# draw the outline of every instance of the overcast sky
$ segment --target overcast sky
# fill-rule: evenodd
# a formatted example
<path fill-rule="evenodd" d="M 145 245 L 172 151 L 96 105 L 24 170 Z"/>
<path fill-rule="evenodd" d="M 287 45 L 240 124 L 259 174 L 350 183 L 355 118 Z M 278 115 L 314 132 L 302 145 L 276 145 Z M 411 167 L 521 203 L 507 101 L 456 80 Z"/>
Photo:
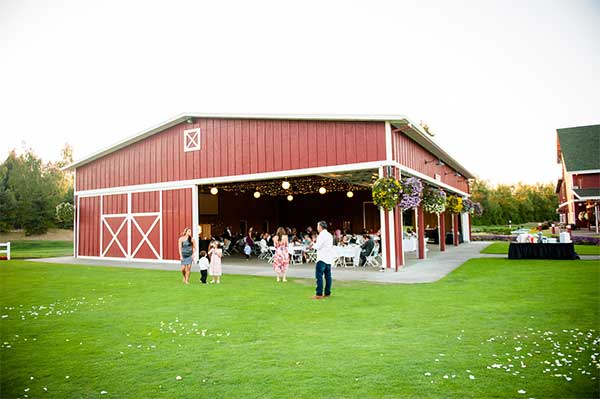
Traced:
<path fill-rule="evenodd" d="M 398 114 L 426 121 L 436 134 L 435 140 L 474 174 L 497 183 L 555 181 L 559 174 L 556 164 L 556 128 L 600 123 L 600 1 L 306 1 L 195 1 L 104 1 L 56 0 L 50 1 L 0 0 L 0 155 L 3 160 L 11 148 L 21 148 L 23 140 L 46 160 L 57 159 L 63 143 L 70 142 L 77 159 L 183 112 L 258 113 L 323 113 Z"/>

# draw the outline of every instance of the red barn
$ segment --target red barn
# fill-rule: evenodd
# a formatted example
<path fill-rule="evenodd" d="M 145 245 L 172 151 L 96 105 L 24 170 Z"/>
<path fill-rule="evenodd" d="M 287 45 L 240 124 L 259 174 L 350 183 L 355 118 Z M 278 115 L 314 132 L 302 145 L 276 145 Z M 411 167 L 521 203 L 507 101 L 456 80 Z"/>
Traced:
<path fill-rule="evenodd" d="M 419 177 L 423 182 L 462 196 L 469 196 L 469 181 L 473 176 L 434 142 L 426 131 L 403 116 L 249 115 L 193 114 L 179 116 L 133 136 L 70 165 L 75 172 L 75 256 L 131 260 L 174 261 L 178 259 L 177 240 L 184 227 L 192 227 L 196 236 L 201 238 L 228 226 L 242 233 L 251 226 L 260 231 L 273 231 L 279 226 L 315 226 L 318 220 L 325 219 L 336 227 L 351 230 L 381 231 L 382 263 L 388 268 L 403 265 L 402 232 L 403 218 L 409 218 L 419 233 L 420 258 L 424 256 L 425 226 L 436 229 L 442 251 L 445 243 L 445 231 L 454 229 L 455 238 L 459 233 L 468 243 L 470 221 L 467 215 L 446 218 L 424 213 L 422 209 L 403 215 L 399 208 L 390 212 L 380 210 L 373 205 L 370 188 L 375 178 L 388 175 Z M 292 186 L 285 191 L 280 185 L 285 180 Z"/>

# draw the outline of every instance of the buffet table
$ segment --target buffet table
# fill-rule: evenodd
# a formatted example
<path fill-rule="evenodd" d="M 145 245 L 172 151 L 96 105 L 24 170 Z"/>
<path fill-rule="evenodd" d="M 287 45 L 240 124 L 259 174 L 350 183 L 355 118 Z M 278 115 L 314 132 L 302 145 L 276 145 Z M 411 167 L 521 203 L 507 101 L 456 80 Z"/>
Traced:
<path fill-rule="evenodd" d="M 508 257 L 510 259 L 557 259 L 572 260 L 579 259 L 579 256 L 575 253 L 574 244 L 570 243 L 519 243 L 511 242 L 509 246 Z"/>

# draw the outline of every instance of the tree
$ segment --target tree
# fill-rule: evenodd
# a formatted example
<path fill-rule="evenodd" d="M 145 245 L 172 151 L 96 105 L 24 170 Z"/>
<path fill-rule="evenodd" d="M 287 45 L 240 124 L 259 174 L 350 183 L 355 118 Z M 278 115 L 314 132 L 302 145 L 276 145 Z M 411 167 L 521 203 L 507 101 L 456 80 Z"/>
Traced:
<path fill-rule="evenodd" d="M 57 220 L 61 223 L 63 228 L 73 228 L 74 207 L 72 203 L 67 202 L 63 202 L 56 206 L 56 216 Z"/>

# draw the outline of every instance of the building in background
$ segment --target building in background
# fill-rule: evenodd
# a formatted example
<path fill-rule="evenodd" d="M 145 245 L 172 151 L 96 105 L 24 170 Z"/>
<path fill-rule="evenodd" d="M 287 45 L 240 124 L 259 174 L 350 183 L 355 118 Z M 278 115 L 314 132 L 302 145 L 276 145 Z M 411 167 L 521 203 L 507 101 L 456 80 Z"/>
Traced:
<path fill-rule="evenodd" d="M 594 229 L 598 234 L 599 228 L 598 222 L 600 195 L 600 125 L 585 126 L 557 129 L 557 162 L 561 164 L 562 170 L 562 176 L 558 181 L 556 191 L 559 195 L 559 206 L 558 211 L 561 223 L 568 224 L 581 228 Z"/>
<path fill-rule="evenodd" d="M 400 208 L 387 212 L 372 205 L 371 187 L 375 179 L 385 176 L 415 176 L 425 183 L 463 197 L 469 196 L 469 180 L 474 176 L 437 145 L 423 128 L 402 116 L 273 115 L 184 114 L 144 131 L 72 164 L 67 168 L 75 171 L 75 256 L 149 261 L 178 261 L 177 239 L 185 227 L 192 228 L 196 237 L 204 239 L 220 235 L 226 226 L 231 226 L 234 233 L 246 234 L 247 230 L 274 232 L 279 225 L 303 229 L 325 219 L 334 227 L 356 233 L 366 230 L 381 237 L 382 265 L 390 269 L 404 264 L 403 237 L 403 214 Z M 453 245 L 470 240 L 470 218 L 468 214 L 441 216 L 425 213 L 421 207 L 405 217 L 417 228 L 419 258 L 425 257 L 426 228 L 438 235 L 441 251 L 445 249 L 446 231 L 450 232 Z"/>

